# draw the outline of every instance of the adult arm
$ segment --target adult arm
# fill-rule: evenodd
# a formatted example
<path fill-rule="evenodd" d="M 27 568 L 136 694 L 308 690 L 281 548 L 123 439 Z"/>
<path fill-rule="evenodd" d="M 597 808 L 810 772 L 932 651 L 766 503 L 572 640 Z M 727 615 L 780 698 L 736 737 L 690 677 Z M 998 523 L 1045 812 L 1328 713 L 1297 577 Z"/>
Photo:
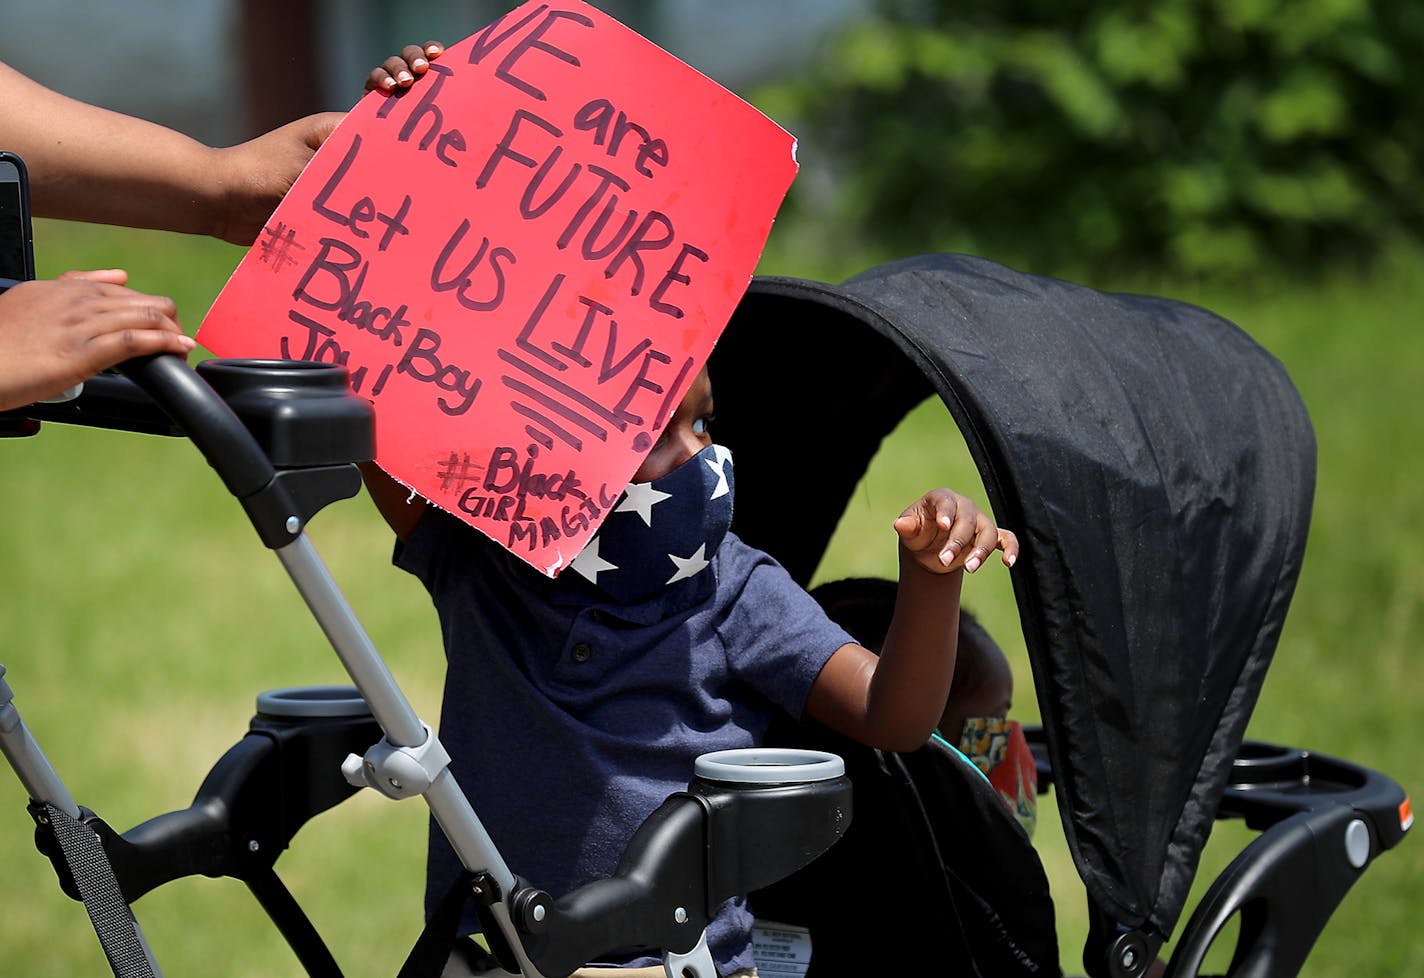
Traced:
<path fill-rule="evenodd" d="M 230 148 L 213 148 L 163 126 L 75 100 L 53 91 L 0 62 L 0 146 L 24 158 L 30 177 L 33 212 L 39 216 L 211 235 L 238 244 L 251 243 L 315 150 L 342 119 L 341 112 L 312 115 Z"/>

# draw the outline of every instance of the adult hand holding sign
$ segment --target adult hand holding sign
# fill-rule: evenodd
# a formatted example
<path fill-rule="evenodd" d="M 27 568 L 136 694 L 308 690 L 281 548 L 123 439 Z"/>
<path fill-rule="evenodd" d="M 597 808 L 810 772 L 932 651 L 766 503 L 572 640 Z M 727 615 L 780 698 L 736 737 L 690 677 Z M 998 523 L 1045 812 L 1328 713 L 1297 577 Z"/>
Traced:
<path fill-rule="evenodd" d="M 197 338 L 219 355 L 283 357 L 341 363 L 349 369 L 353 389 L 374 402 L 378 420 L 377 463 L 396 481 L 475 526 L 547 575 L 565 568 L 605 517 L 698 373 L 754 270 L 777 208 L 795 174 L 794 138 L 746 103 L 586 3 L 528 3 L 432 60 L 420 83 L 395 95 L 371 92 L 355 107 L 302 174 L 211 309 Z"/>

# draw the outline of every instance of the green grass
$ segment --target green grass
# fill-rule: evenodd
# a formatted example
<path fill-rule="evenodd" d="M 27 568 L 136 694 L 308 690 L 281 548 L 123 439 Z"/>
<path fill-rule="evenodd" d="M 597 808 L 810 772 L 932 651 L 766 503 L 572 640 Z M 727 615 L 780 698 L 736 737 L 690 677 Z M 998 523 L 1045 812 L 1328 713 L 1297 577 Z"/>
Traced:
<path fill-rule="evenodd" d="M 0 651 L 19 709 L 76 796 L 120 829 L 188 802 L 212 762 L 244 732 L 257 693 L 275 687 L 347 680 L 281 569 L 191 446 L 177 440 L 48 425 L 37 438 L 0 443 L 0 495 L 7 517 L 0 525 L 0 617 L 6 638 Z M 1198 301 L 1241 323 L 1284 360 L 1313 412 L 1321 448 L 1316 514 L 1304 575 L 1250 734 L 1360 760 L 1394 775 L 1416 796 L 1424 786 L 1423 689 L 1411 642 L 1424 624 L 1424 470 L 1417 390 L 1424 377 L 1424 341 L 1416 322 L 1424 301 L 1424 257 L 1410 254 L 1376 277 L 1215 293 L 1159 283 L 1152 290 Z M 392 976 L 419 929 L 425 808 L 363 794 L 306 826 L 277 866 L 352 976 Z M 315 519 L 311 535 L 422 717 L 436 719 L 443 662 L 433 613 L 420 585 L 389 566 L 389 535 L 364 498 L 337 504 Z M 47 862 L 32 849 L 23 793 L 13 777 L 0 770 L 0 976 L 109 973 L 81 907 L 60 895 Z M 298 976 L 301 971 L 251 899 L 231 880 L 179 880 L 141 899 L 135 909 L 167 974 Z M 934 483 L 983 492 L 944 410 L 929 404 L 906 420 L 853 498 L 821 577 L 895 571 L 887 521 L 910 497 Z M 1412 933 L 1424 847 L 1410 839 L 1371 868 L 1336 913 L 1304 972 L 1306 976 L 1393 977 L 1424 972 L 1424 946 Z M 139 288 L 172 294 L 191 331 L 241 254 L 215 241 L 43 223 L 36 228 L 42 272 L 123 263 Z M 1032 720 L 1035 708 L 1007 573 L 994 566 L 970 580 L 967 599 L 1008 648 L 1019 680 L 1018 713 Z M 1066 968 L 1077 970 L 1083 927 L 1082 892 L 1055 822 L 1049 796 L 1037 840 L 1054 885 Z M 1245 838 L 1230 826 L 1208 850 L 1203 876 L 1215 875 Z M 789 256 L 771 256 L 764 269 L 819 277 Z"/>

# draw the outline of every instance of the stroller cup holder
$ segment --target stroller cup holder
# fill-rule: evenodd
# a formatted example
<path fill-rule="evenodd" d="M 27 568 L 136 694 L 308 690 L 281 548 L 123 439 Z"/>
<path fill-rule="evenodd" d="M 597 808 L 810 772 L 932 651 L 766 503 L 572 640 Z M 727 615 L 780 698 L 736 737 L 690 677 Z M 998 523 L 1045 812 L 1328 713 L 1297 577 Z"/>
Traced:
<path fill-rule="evenodd" d="M 511 913 L 532 962 L 545 974 L 563 975 L 615 948 L 651 944 L 665 948 L 674 960 L 697 947 L 703 931 L 721 902 L 779 880 L 819 856 L 843 835 L 851 821 L 851 785 L 840 756 L 820 751 L 759 749 L 712 752 L 696 759 L 689 791 L 672 794 L 636 831 L 613 877 L 588 884 L 557 900 L 522 882 L 510 898 Z"/>
<path fill-rule="evenodd" d="M 1231 778 L 1221 802 L 1217 817 L 1240 817 L 1254 830 L 1260 831 L 1301 812 L 1327 808 L 1346 810 L 1369 823 L 1370 829 L 1389 848 L 1402 839 L 1408 825 L 1402 826 L 1401 807 L 1407 799 L 1396 781 L 1361 765 L 1307 750 L 1255 741 L 1243 742 L 1231 769 Z"/>
<path fill-rule="evenodd" d="M 370 459 L 375 417 L 368 403 L 349 392 L 345 366 L 307 361 L 215 358 L 199 362 L 194 369 L 228 403 L 279 469 Z M 182 436 L 186 431 L 167 408 L 131 376 L 136 365 L 144 363 L 142 358 L 120 367 L 124 372 L 106 371 L 86 381 L 79 397 L 56 403 L 38 403 L 3 413 L 0 417 L 72 424 L 169 436 Z M 157 358 L 181 369 L 189 369 L 172 358 Z"/>
<path fill-rule="evenodd" d="M 850 783 L 840 756 L 820 751 L 780 749 L 751 749 L 715 752 L 697 758 L 689 791 L 715 814 L 709 821 L 708 848 L 715 858 L 709 869 L 709 887 L 726 897 L 759 889 L 790 874 L 830 847 L 847 829 L 852 815 Z"/>
<path fill-rule="evenodd" d="M 299 722 L 306 719 L 370 717 L 370 709 L 354 686 L 307 686 L 270 690 L 257 696 L 258 718 Z"/>
<path fill-rule="evenodd" d="M 103 373 L 86 382 L 80 396 L 64 403 L 32 405 L 0 416 L 36 422 L 47 421 L 171 436 L 188 435 L 246 510 L 264 544 L 273 549 L 289 544 L 312 517 L 330 503 L 356 495 L 361 486 L 360 474 L 352 464 L 374 458 L 374 411 L 368 402 L 350 392 L 346 367 L 316 362 L 254 359 L 209 359 L 192 368 L 175 356 L 154 356 L 128 361 L 115 373 Z"/>
<path fill-rule="evenodd" d="M 746 786 L 821 781 L 843 776 L 845 772 L 844 760 L 837 755 L 821 751 L 798 749 L 765 748 L 727 750 L 703 754 L 696 759 L 694 769 L 695 777 L 704 782 L 717 782 L 729 785 L 740 784 Z"/>
<path fill-rule="evenodd" d="M 368 460 L 372 456 L 374 444 L 374 414 L 368 402 L 350 395 L 347 370 L 342 366 L 315 362 L 254 359 L 212 359 L 198 363 L 195 371 L 228 403 L 277 469 L 306 468 Z"/>
<path fill-rule="evenodd" d="M 1248 740 L 1241 747 L 1231 769 L 1230 787 L 1239 791 L 1255 793 L 1277 792 L 1291 794 L 1334 794 L 1355 792 L 1368 787 L 1368 773 L 1357 765 L 1343 763 L 1310 751 Z"/>
<path fill-rule="evenodd" d="M 1260 833 L 1212 883 L 1188 921 L 1168 969 L 1169 978 L 1196 974 L 1218 934 L 1233 917 L 1239 917 L 1240 927 L 1230 974 L 1297 974 L 1330 915 L 1375 857 L 1400 842 L 1412 824 L 1407 797 L 1396 781 L 1363 765 L 1296 748 L 1247 740 L 1239 749 L 1216 817 L 1242 819 L 1249 828 Z"/>
<path fill-rule="evenodd" d="M 264 544 L 275 549 L 292 541 L 299 530 L 327 504 L 356 495 L 361 486 L 360 474 L 351 463 L 370 460 L 374 455 L 374 413 L 369 403 L 351 394 L 345 367 L 311 362 L 250 359 L 214 359 L 198 363 L 196 373 L 219 397 L 209 401 L 236 416 L 243 430 L 240 440 L 233 426 L 211 428 L 219 436 L 212 445 L 199 446 L 245 507 Z M 189 434 L 198 443 L 205 426 L 195 431 L 190 424 Z M 219 459 L 242 460 L 237 464 L 217 465 Z M 240 480 L 236 485 L 226 468 Z"/>

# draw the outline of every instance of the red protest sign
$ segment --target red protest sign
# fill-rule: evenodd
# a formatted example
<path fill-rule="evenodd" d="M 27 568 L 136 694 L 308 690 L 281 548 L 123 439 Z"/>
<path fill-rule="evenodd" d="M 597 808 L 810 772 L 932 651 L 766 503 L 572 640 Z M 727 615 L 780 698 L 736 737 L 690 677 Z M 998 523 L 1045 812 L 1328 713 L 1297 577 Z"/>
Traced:
<path fill-rule="evenodd" d="M 377 462 L 393 477 L 475 526 L 548 575 L 565 568 L 602 521 L 695 377 L 748 283 L 796 167 L 793 138 L 745 102 L 584 2 L 529 3 L 445 52 L 413 88 L 396 97 L 371 92 L 352 110 L 301 175 L 206 316 L 197 339 L 219 356 L 305 359 L 345 364 L 355 391 L 373 401 L 377 417 Z"/>

